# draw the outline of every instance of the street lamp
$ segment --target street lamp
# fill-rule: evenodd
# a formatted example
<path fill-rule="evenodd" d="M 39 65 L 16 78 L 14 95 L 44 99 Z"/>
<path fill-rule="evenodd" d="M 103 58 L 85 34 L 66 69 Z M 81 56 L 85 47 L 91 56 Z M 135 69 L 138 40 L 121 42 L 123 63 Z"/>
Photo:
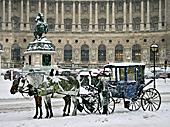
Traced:
<path fill-rule="evenodd" d="M 156 53 L 158 49 L 158 45 L 154 43 L 154 44 L 151 45 L 151 49 L 154 54 L 154 88 L 156 88 L 155 83 L 155 51 Z"/>

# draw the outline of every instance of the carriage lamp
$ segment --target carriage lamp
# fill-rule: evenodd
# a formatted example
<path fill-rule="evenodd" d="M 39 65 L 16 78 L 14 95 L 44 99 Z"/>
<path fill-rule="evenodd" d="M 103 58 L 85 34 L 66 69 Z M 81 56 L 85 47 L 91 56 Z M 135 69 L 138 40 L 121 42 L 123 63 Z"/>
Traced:
<path fill-rule="evenodd" d="M 154 44 L 151 45 L 151 49 L 154 55 L 154 88 L 156 88 L 155 81 L 155 51 L 156 53 L 158 49 L 158 45 L 154 43 Z"/>

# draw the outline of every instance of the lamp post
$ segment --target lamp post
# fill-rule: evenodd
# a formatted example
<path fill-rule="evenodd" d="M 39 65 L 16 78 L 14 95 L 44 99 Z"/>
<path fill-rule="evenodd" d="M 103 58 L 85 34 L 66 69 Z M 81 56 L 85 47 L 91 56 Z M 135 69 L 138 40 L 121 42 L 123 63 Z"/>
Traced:
<path fill-rule="evenodd" d="M 151 45 L 151 49 L 154 54 L 154 88 L 156 88 L 155 81 L 155 51 L 156 53 L 158 49 L 158 45 L 154 43 L 154 44 Z"/>

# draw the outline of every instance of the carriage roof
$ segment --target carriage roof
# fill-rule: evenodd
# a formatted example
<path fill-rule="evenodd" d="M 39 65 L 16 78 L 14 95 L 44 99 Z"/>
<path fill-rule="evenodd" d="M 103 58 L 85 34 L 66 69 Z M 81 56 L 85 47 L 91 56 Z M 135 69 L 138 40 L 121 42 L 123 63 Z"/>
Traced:
<path fill-rule="evenodd" d="M 110 63 L 105 65 L 104 64 L 104 68 L 111 67 L 125 67 L 138 66 L 145 66 L 145 64 L 143 63 Z"/>

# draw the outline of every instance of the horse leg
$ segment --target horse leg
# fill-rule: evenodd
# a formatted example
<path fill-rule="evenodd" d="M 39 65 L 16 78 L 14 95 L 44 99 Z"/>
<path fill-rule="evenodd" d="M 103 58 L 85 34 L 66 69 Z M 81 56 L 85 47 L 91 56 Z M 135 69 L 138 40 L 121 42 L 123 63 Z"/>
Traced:
<path fill-rule="evenodd" d="M 74 110 L 73 108 L 72 116 L 76 116 L 77 114 L 77 109 L 78 101 L 76 97 L 74 96 L 72 96 L 72 101 L 74 105 Z"/>
<path fill-rule="evenodd" d="M 63 116 L 66 116 L 66 111 L 67 105 L 66 101 L 66 97 L 67 96 L 63 97 L 65 104 L 63 111 Z"/>
<path fill-rule="evenodd" d="M 36 112 L 33 118 L 36 119 L 38 114 L 38 105 L 37 98 L 34 96 L 36 107 Z"/>
<path fill-rule="evenodd" d="M 48 106 L 46 102 L 44 100 L 46 111 L 46 117 L 44 118 L 48 118 L 49 116 Z"/>
<path fill-rule="evenodd" d="M 40 111 L 40 115 L 38 119 L 42 119 L 42 97 L 37 96 L 38 108 L 39 106 Z"/>
<path fill-rule="evenodd" d="M 71 96 L 68 96 L 67 104 L 68 108 L 68 111 L 67 116 L 69 116 L 71 104 Z"/>
<path fill-rule="evenodd" d="M 48 95 L 44 97 L 44 101 L 47 113 L 46 118 L 48 118 L 49 116 L 49 118 L 53 117 L 52 107 L 51 102 L 51 95 Z M 49 114 L 49 110 L 50 112 L 50 117 Z"/>

